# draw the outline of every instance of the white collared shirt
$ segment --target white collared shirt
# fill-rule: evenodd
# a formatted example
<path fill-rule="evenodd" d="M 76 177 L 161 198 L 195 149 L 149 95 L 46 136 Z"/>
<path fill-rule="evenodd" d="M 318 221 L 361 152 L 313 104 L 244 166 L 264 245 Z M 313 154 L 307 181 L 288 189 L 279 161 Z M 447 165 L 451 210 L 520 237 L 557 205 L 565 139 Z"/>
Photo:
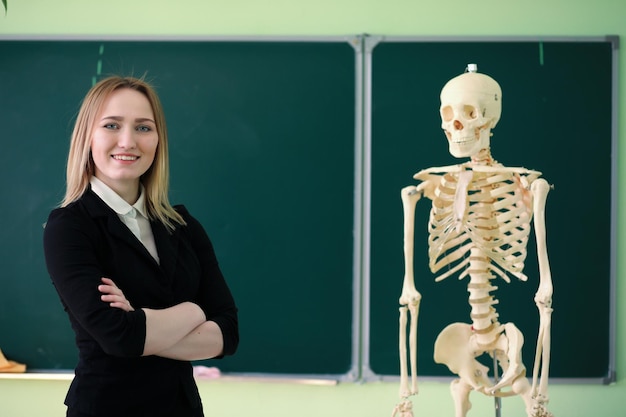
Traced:
<path fill-rule="evenodd" d="M 158 263 L 159 259 L 151 227 L 145 209 L 145 195 L 143 185 L 140 185 L 140 195 L 137 201 L 132 205 L 128 203 L 103 182 L 93 175 L 90 180 L 91 188 L 108 206 L 116 212 L 122 221 L 144 246 Z"/>

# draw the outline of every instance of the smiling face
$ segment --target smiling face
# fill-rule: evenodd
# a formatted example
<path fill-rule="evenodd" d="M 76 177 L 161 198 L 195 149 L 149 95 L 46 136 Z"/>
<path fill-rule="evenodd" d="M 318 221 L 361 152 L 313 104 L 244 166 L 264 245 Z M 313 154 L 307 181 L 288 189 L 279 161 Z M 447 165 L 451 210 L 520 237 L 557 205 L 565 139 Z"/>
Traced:
<path fill-rule="evenodd" d="M 95 167 L 95 176 L 106 184 L 128 202 L 132 205 L 138 197 L 140 177 L 149 169 L 153 162 L 159 140 L 152 108 L 147 98 L 140 92 L 127 88 L 122 88 L 112 92 L 104 103 L 101 111 L 96 119 L 92 134 L 91 145 L 91 151 Z"/>

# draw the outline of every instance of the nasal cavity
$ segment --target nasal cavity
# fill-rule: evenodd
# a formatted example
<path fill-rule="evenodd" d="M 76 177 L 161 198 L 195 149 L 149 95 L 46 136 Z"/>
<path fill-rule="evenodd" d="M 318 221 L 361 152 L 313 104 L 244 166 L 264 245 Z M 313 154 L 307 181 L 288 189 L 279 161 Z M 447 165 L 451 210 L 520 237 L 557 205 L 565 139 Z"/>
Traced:
<path fill-rule="evenodd" d="M 454 120 L 453 125 L 456 130 L 461 130 L 463 129 L 463 125 L 460 121 L 456 120 Z"/>

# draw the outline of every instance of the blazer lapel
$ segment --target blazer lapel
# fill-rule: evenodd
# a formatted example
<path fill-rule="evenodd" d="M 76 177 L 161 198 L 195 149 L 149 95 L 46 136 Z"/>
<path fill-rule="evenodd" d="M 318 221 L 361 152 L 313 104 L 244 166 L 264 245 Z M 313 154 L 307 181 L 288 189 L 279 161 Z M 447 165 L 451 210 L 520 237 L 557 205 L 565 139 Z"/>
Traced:
<path fill-rule="evenodd" d="M 152 221 L 151 225 L 158 254 L 159 254 L 160 265 L 163 271 L 168 277 L 172 277 L 175 272 L 179 241 L 179 230 L 177 229 L 170 234 L 166 228 L 162 223 Z"/>
<path fill-rule="evenodd" d="M 113 210 L 92 191 L 88 191 L 85 195 L 83 200 L 88 210 L 94 218 L 98 217 L 102 217 L 106 224 L 107 229 L 111 236 L 131 247 L 141 255 L 148 258 L 156 265 L 156 262 L 144 246 L 134 235 Z M 157 242 L 157 249 L 161 263 L 162 261 L 161 251 Z M 154 231 L 154 223 L 151 223 L 153 227 Z M 157 240 L 155 235 L 155 241 Z"/>

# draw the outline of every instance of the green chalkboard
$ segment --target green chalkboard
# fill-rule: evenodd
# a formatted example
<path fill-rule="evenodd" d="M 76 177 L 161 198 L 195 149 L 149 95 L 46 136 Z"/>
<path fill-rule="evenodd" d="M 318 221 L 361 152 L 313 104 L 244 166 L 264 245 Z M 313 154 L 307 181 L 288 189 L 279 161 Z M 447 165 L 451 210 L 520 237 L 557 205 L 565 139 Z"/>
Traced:
<path fill-rule="evenodd" d="M 184 203 L 203 224 L 213 240 L 220 263 L 240 308 L 241 344 L 237 355 L 211 364 L 231 373 L 316 374 L 347 374 L 352 368 L 353 253 L 355 108 L 357 52 L 351 40 L 329 39 L 316 41 L 192 40 L 128 41 L 106 40 L 0 40 L 0 120 L 3 150 L 0 154 L 0 178 L 3 201 L 0 210 L 2 288 L 0 292 L 0 346 L 8 357 L 27 364 L 31 370 L 72 369 L 77 357 L 72 331 L 45 269 L 42 251 L 42 224 L 63 196 L 66 157 L 72 124 L 81 99 L 95 80 L 111 73 L 140 76 L 146 74 L 159 91 L 167 115 L 171 154 L 171 203 Z"/>
<path fill-rule="evenodd" d="M 370 42 L 371 100 L 371 253 L 369 366 L 372 373 L 379 375 L 398 375 L 398 302 L 403 276 L 401 187 L 417 183 L 412 175 L 423 168 L 460 163 L 449 154 L 438 111 L 440 90 L 449 79 L 463 72 L 468 63 L 478 63 L 478 70 L 491 76 L 499 82 L 503 91 L 503 114 L 491 140 L 492 157 L 508 166 L 520 166 L 541 171 L 554 188 L 548 195 L 546 214 L 548 251 L 554 283 L 551 378 L 611 378 L 610 323 L 612 165 L 616 156 L 612 154 L 612 128 L 613 56 L 616 42 L 610 39 L 584 42 L 572 41 L 430 41 L 387 38 Z M 427 225 L 430 200 L 418 202 L 416 217 L 416 285 L 422 296 L 418 330 L 418 374 L 425 376 L 451 376 L 445 366 L 433 362 L 433 344 L 438 333 L 450 322 L 470 322 L 467 281 L 458 281 L 456 275 L 436 284 L 427 266 Z M 532 233 L 525 270 L 530 280 L 508 284 L 499 279 L 496 295 L 501 323 L 515 322 L 525 335 L 523 359 L 528 369 L 532 369 L 538 326 L 538 315 L 533 299 L 538 283 L 536 252 Z"/>
<path fill-rule="evenodd" d="M 76 361 L 73 334 L 45 270 L 41 246 L 42 224 L 63 195 L 65 162 L 73 120 L 83 95 L 94 81 L 110 73 L 146 75 L 159 90 L 168 118 L 172 173 L 171 202 L 186 204 L 212 237 L 220 262 L 240 306 L 242 342 L 237 356 L 210 363 L 232 373 L 351 375 L 357 365 L 362 375 L 398 375 L 397 301 L 402 283 L 402 215 L 399 191 L 420 168 L 457 163 L 448 153 L 438 116 L 439 94 L 442 85 L 472 61 L 501 84 L 504 93 L 503 114 L 492 140 L 492 155 L 506 165 L 539 169 L 553 186 L 547 205 L 548 248 L 555 287 L 551 377 L 611 379 L 611 274 L 612 180 L 613 72 L 616 41 L 611 39 L 588 41 L 437 41 L 367 37 L 364 54 L 355 39 L 313 40 L 0 40 L 0 118 L 3 128 L 0 178 L 4 204 L 0 207 L 2 289 L 0 293 L 0 347 L 9 357 L 37 370 L 70 370 Z M 418 288 L 423 296 L 419 327 L 419 375 L 449 375 L 445 367 L 432 363 L 432 345 L 438 332 L 449 323 L 469 320 L 466 285 L 452 277 L 436 285 L 426 266 L 426 224 L 429 206 L 426 200 L 417 205 L 416 270 Z M 529 282 L 500 283 L 497 295 L 501 322 L 515 322 L 525 334 L 524 362 L 531 367 L 538 322 L 533 298 L 538 278 L 532 238 L 526 265 Z M 361 150 L 361 117 L 371 126 L 371 149 Z M 354 288 L 364 287 L 367 298 L 362 307 Z M 355 345 L 362 324 L 368 339 Z M 370 263 L 355 269 L 352 261 L 361 257 Z M 361 209 L 365 209 L 366 234 L 361 233 Z M 363 206 L 362 195 L 371 196 L 370 207 Z M 372 93 L 360 102 L 360 88 Z M 365 67 L 365 85 L 358 73 Z M 354 240 L 361 236 L 370 237 L 368 242 Z"/>

